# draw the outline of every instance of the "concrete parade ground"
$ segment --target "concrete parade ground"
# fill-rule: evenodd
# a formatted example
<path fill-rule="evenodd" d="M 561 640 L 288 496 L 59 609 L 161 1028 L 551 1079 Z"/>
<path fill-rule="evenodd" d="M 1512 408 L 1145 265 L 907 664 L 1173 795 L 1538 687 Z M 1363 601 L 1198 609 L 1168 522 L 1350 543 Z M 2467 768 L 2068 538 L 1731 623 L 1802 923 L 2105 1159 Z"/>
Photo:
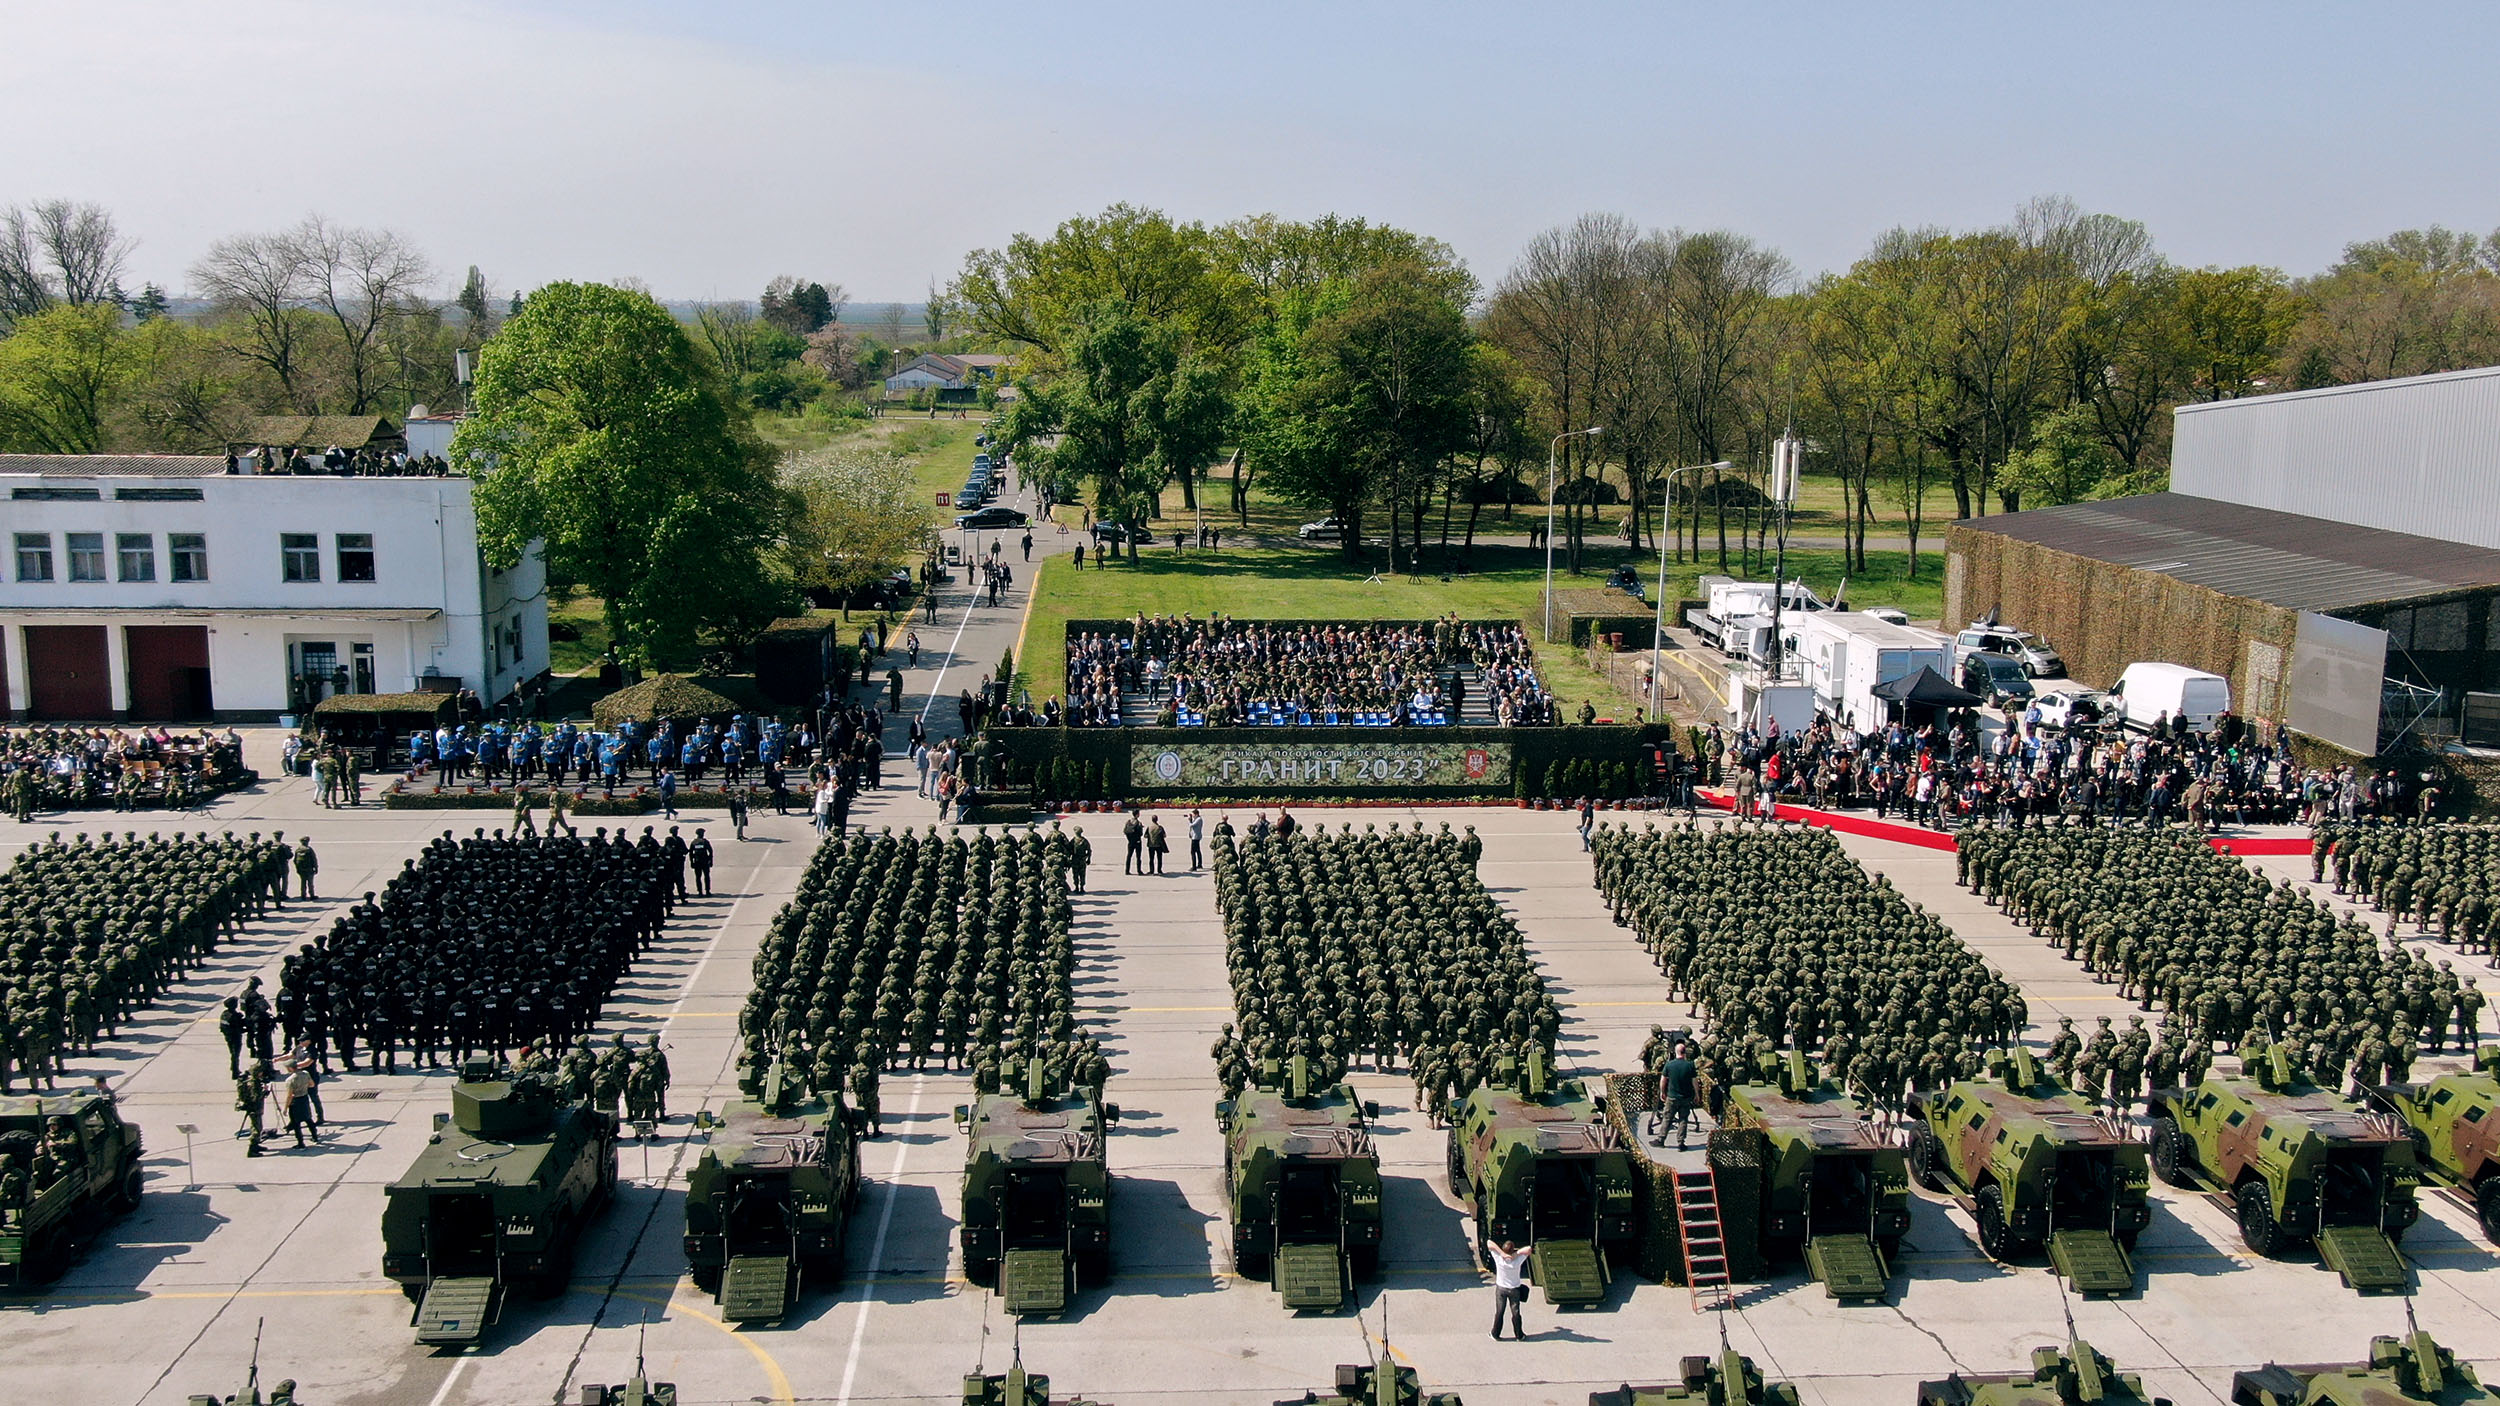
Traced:
<path fill-rule="evenodd" d="M 760 816 L 742 844 L 709 812 L 685 813 L 720 845 L 713 896 L 684 903 L 663 940 L 627 973 L 596 1036 L 662 1034 L 674 1069 L 670 1119 L 650 1144 L 623 1143 L 621 1195 L 586 1237 L 569 1290 L 553 1300 L 512 1299 L 480 1348 L 445 1353 L 414 1344 L 408 1302 L 380 1272 L 382 1187 L 407 1167 L 448 1102 L 449 1071 L 335 1075 L 324 1087 L 329 1136 L 303 1151 L 276 1135 L 266 1157 L 246 1159 L 214 1010 L 253 973 L 274 991 L 278 961 L 444 830 L 502 824 L 502 813 L 318 809 L 307 780 L 274 776 L 275 733 L 249 736 L 246 754 L 270 779 L 195 816 L 92 816 L 92 827 L 308 833 L 321 852 L 320 901 L 288 902 L 68 1073 L 107 1076 L 147 1140 L 145 1197 L 54 1286 L 0 1301 L 0 1378 L 11 1398 L 86 1406 L 177 1406 L 192 1394 L 236 1390 L 258 1332 L 262 1383 L 293 1377 L 308 1406 L 511 1406 L 578 1401 L 583 1384 L 624 1382 L 646 1331 L 649 1376 L 677 1384 L 680 1402 L 952 1402 L 975 1364 L 1004 1368 L 1015 1328 L 989 1293 L 965 1282 L 954 1246 L 962 1142 L 949 1111 L 970 1097 L 967 1077 L 894 1070 L 884 1081 L 885 1136 L 861 1145 L 867 1176 L 841 1284 L 810 1289 L 784 1323 L 732 1330 L 683 1274 L 682 1177 L 703 1146 L 690 1115 L 735 1098 L 736 1016 L 766 924 L 794 889 L 816 839 L 803 816 Z M 1179 835 L 1170 876 L 1122 876 L 1117 815 L 1082 818 L 1096 850 L 1090 892 L 1076 899 L 1078 1013 L 1112 1057 L 1113 1283 L 1085 1290 L 1062 1319 L 1024 1324 L 1021 1354 L 1063 1400 L 1248 1406 L 1324 1390 L 1386 1316 L 1397 1357 L 1473 1406 L 1584 1402 L 1592 1390 L 1675 1379 L 1680 1358 L 1729 1342 L 1815 1403 L 1906 1406 L 1919 1380 L 2027 1368 L 2030 1349 L 2063 1339 L 2059 1283 L 2042 1264 L 1996 1265 L 1978 1251 L 1967 1215 L 1924 1192 L 1886 1302 L 1843 1307 L 1793 1267 L 1721 1316 L 1695 1313 L 1686 1290 L 1621 1274 L 1600 1307 L 1561 1315 L 1532 1298 L 1524 1344 L 1487 1337 L 1490 1300 L 1442 1172 L 1444 1135 L 1428 1127 L 1403 1072 L 1353 1076 L 1379 1103 L 1387 1226 L 1383 1278 L 1361 1292 L 1362 1315 L 1290 1315 L 1267 1285 L 1231 1273 L 1210 1043 L 1231 1008 L 1211 876 L 1189 871 Z M 2403 1331 L 2405 1303 L 2351 1293 L 2311 1256 L 2269 1262 L 2243 1249 L 2228 1211 L 2157 1182 L 2136 1294 L 2072 1305 L 2083 1336 L 2182 1406 L 2227 1401 L 2232 1371 L 2264 1363 L 2356 1360 L 2372 1334 Z M 1690 1019 L 1631 935 L 1608 918 L 1567 811 L 1381 808 L 1300 811 L 1305 821 L 1473 825 L 1486 842 L 1480 875 L 1518 919 L 1566 1016 L 1561 1054 L 1568 1073 L 1631 1068 L 1650 1024 Z M 2132 1007 L 1955 884 L 1950 853 L 1852 836 L 1847 850 L 1933 912 L 2024 989 L 2039 1043 L 2060 1016 L 2123 1015 Z M 2425 1189 L 2423 1222 L 2405 1239 L 2419 1324 L 2488 1372 L 2500 1354 L 2500 1264 L 2466 1208 Z M 1013 636 L 1015 609 L 972 608 L 954 594 L 907 685 L 913 707 L 973 681 Z M 931 824 L 935 812 L 890 765 L 888 790 L 862 794 L 852 820 L 871 827 Z M 57 829 L 77 832 L 80 816 L 0 829 L 0 861 Z M 2306 879 L 2306 861 L 2251 861 Z"/>

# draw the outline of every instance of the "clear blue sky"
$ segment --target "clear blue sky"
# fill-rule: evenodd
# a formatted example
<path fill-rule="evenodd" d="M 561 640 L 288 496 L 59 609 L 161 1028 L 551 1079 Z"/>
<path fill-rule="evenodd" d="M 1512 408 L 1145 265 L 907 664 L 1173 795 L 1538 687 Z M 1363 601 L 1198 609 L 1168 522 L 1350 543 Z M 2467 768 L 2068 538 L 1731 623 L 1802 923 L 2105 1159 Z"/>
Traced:
<path fill-rule="evenodd" d="M 664 297 L 749 296 L 780 271 L 841 282 L 860 300 L 916 299 L 970 250 L 1122 199 L 1213 222 L 1252 212 L 1358 214 L 1443 237 L 1490 284 L 1532 234 L 1590 210 L 1615 210 L 1651 226 L 1732 227 L 1783 250 L 1807 273 L 1846 266 L 1878 232 L 1897 224 L 1990 225 L 2041 193 L 2143 220 L 2174 260 L 2316 270 L 2351 240 L 2433 221 L 2481 231 L 2500 226 L 2498 5 L 2272 4 L 1902 5 L 1334 3 L 959 5 L 514 0 L 389 4 L 341 0 L 17 0 L 11 81 L 0 87 L 0 202 L 59 195 L 105 202 L 141 240 L 135 273 L 183 290 L 189 263 L 217 235 L 284 225 L 309 212 L 412 234 L 452 283 L 475 262 L 499 289 L 563 278 L 638 277 Z"/>

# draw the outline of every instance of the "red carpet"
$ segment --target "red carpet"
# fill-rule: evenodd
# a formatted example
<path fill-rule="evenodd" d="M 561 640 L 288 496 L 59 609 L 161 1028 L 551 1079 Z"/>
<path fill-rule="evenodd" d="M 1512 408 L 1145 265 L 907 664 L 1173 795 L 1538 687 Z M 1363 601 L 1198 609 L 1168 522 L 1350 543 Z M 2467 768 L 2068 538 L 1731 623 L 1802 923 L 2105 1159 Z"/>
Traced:
<path fill-rule="evenodd" d="M 1779 819 L 1887 841 L 1934 849 L 1952 850 L 1957 847 L 1952 835 L 1912 824 L 1783 803 L 1776 808 Z M 2305 855 L 2311 852 L 2311 840 L 2305 836 L 2208 836 L 2208 843 L 2221 852 L 2244 856 L 2282 856 Z M 1703 801 L 1723 810 L 1733 810 L 1733 795 L 1704 788 L 1696 792 Z"/>

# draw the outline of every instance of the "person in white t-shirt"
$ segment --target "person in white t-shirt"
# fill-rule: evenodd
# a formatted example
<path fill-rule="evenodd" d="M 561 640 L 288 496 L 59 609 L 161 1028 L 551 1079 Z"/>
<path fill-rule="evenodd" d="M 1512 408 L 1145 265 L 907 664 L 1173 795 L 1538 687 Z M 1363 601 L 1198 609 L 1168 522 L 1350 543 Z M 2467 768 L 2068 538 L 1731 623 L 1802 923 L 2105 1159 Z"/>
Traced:
<path fill-rule="evenodd" d="M 1508 1309 L 1514 1339 L 1524 1340 L 1526 1336 L 1521 1321 L 1521 1306 L 1526 1301 L 1527 1291 L 1524 1277 L 1531 1250 L 1516 1247 L 1506 1239 L 1490 1249 L 1496 1295 L 1496 1305 L 1491 1336 L 1501 1339 L 1503 1311 Z"/>

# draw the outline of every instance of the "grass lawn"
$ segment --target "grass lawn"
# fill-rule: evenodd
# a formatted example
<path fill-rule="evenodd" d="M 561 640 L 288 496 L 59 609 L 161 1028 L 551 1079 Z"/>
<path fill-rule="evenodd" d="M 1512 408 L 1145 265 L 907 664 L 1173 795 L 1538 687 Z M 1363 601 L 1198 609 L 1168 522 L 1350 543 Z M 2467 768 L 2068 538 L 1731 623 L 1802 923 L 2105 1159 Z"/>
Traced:
<path fill-rule="evenodd" d="M 1125 618 L 1141 612 L 1266 618 L 1422 620 L 1454 611 L 1464 618 L 1519 618 L 1536 634 L 1542 621 L 1543 553 L 1520 547 L 1479 547 L 1475 572 L 1444 582 L 1437 576 L 1386 575 L 1369 582 L 1370 564 L 1350 564 L 1335 548 L 1251 547 L 1176 554 L 1167 547 L 1144 550 L 1138 563 L 1076 569 L 1070 557 L 1052 556 L 1037 567 L 1034 601 L 1018 651 L 1019 672 L 1037 700 L 1065 693 L 1065 624 L 1075 618 Z M 1848 601 L 1855 606 L 1896 605 L 1918 618 L 1933 618 L 1941 605 L 1941 557 L 1923 553 L 1924 579 L 1901 583 L 1902 553 L 1870 553 L 1874 574 L 1851 585 Z M 1581 653 L 1564 643 L 1537 647 L 1548 684 L 1573 711 L 1584 697 L 1596 702 L 1601 713 L 1629 719 L 1635 704 L 1587 665 Z M 1791 569 L 1827 598 L 1840 584 L 1838 552 L 1791 553 Z M 1557 568 L 1556 590 L 1593 587 L 1626 553 L 1609 548 L 1589 552 L 1590 572 L 1577 578 Z M 1671 600 L 1694 595 L 1694 579 L 1704 568 L 1686 564 L 1673 572 Z M 1626 598 L 1627 614 L 1641 610 Z M 1655 573 L 1653 556 L 1642 575 Z"/>
<path fill-rule="evenodd" d="M 610 639 L 602 601 L 577 588 L 553 593 L 549 599 L 550 649 L 551 672 L 562 676 L 595 668 L 603 658 Z M 579 635 L 571 639 L 558 637 L 569 632 Z"/>

